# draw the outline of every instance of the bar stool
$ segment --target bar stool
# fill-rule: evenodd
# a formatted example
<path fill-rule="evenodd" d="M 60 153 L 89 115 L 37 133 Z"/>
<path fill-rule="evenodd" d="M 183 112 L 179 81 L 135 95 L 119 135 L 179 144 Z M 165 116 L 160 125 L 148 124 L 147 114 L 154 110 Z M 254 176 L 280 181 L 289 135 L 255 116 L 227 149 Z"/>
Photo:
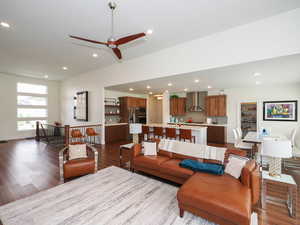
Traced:
<path fill-rule="evenodd" d="M 169 139 L 167 138 L 171 139 L 175 139 L 176 140 L 178 136 L 176 133 L 176 128 L 166 128 L 166 138 Z"/>
<path fill-rule="evenodd" d="M 145 134 L 147 138 L 146 139 L 147 140 L 151 139 L 150 138 L 150 133 L 153 133 L 151 132 L 150 131 L 149 126 L 142 126 L 142 140 L 146 140 L 145 139 Z"/>
<path fill-rule="evenodd" d="M 184 143 L 186 139 L 190 141 L 191 143 L 195 143 L 195 136 L 192 136 L 192 130 L 190 129 L 179 129 L 179 133 L 180 131 L 179 136 L 181 142 L 182 138 L 184 141 Z"/>
<path fill-rule="evenodd" d="M 84 135 L 82 135 L 82 134 L 80 130 L 81 129 L 72 129 L 71 131 L 71 135 L 72 143 L 74 138 L 75 140 L 75 142 L 81 142 L 83 141 L 84 143 Z"/>
<path fill-rule="evenodd" d="M 159 137 L 163 138 L 164 136 L 163 128 L 161 127 L 153 127 L 154 133 L 153 131 L 154 135 L 154 139 L 156 137 L 160 138 Z"/>
<path fill-rule="evenodd" d="M 99 136 L 99 132 L 98 134 L 93 128 L 87 128 L 86 131 L 86 133 L 89 143 L 94 145 L 95 143 L 96 145 L 96 136 Z M 93 141 L 92 142 L 92 137 L 95 137 L 93 139 L 95 140 Z"/>

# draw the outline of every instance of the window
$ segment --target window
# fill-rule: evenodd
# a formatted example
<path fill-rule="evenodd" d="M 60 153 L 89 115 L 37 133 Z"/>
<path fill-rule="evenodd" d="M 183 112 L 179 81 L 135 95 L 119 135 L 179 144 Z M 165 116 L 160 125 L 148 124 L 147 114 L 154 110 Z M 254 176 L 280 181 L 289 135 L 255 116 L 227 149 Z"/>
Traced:
<path fill-rule="evenodd" d="M 17 122 L 18 130 L 34 130 L 36 127 L 36 120 L 32 120 L 30 121 L 19 121 Z M 45 120 L 39 120 L 40 123 L 47 123 L 47 121 Z"/>
<path fill-rule="evenodd" d="M 17 86 L 17 91 L 18 93 L 22 93 L 39 94 L 46 94 L 48 93 L 47 86 L 43 85 L 39 85 L 23 83 L 18 83 Z"/>
<path fill-rule="evenodd" d="M 47 103 L 47 99 L 48 89 L 46 85 L 40 85 L 24 83 L 17 83 L 17 128 L 19 131 L 26 130 L 31 130 L 35 129 L 36 125 L 36 121 L 40 121 L 42 123 L 47 123 L 48 112 L 47 108 L 48 104 Z"/>
<path fill-rule="evenodd" d="M 47 117 L 47 109 L 33 108 L 18 108 L 17 114 L 18 116 L 18 118 L 43 118 Z"/>

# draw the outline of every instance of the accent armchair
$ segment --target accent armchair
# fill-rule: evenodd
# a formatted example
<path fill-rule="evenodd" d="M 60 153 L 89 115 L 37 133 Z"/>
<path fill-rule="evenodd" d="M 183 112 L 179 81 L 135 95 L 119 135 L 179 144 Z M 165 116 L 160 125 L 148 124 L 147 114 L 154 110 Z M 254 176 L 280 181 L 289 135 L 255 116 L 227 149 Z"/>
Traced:
<path fill-rule="evenodd" d="M 98 153 L 97 149 L 90 145 L 86 144 L 87 158 L 81 158 L 69 160 L 69 147 L 66 147 L 62 149 L 59 153 L 60 178 L 60 179 L 63 183 L 65 179 L 69 178 L 97 172 L 98 164 Z M 71 143 L 74 144 L 83 144 L 81 143 Z"/>

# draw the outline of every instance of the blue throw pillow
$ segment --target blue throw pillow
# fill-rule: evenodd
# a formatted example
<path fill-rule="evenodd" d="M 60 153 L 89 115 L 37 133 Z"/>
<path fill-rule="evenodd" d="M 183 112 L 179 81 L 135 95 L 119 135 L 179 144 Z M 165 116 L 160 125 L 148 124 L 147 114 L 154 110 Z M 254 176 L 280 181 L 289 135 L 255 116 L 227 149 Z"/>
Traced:
<path fill-rule="evenodd" d="M 223 175 L 224 173 L 224 167 L 223 165 L 206 163 L 199 162 L 195 160 L 188 159 L 184 159 L 186 160 L 181 161 L 179 165 L 182 167 L 193 170 L 194 171 L 204 172 L 213 174 L 218 175 Z"/>

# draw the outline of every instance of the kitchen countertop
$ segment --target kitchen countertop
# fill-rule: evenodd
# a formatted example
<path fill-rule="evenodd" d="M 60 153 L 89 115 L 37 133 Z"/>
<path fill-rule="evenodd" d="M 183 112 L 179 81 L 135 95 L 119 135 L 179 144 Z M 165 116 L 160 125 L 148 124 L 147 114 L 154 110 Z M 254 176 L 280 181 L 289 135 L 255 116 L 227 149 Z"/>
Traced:
<path fill-rule="evenodd" d="M 115 126 L 124 125 L 128 125 L 128 123 L 113 123 L 111 124 L 105 124 L 105 126 Z"/>
<path fill-rule="evenodd" d="M 227 127 L 227 124 L 214 124 L 200 123 L 184 123 L 186 122 L 173 123 L 169 122 L 168 124 L 177 124 L 184 125 L 199 126 L 220 126 Z"/>
<path fill-rule="evenodd" d="M 154 127 L 172 128 L 181 129 L 187 129 L 196 130 L 207 129 L 207 127 L 205 126 L 193 126 L 181 125 L 181 126 L 169 124 L 157 123 L 154 123 L 150 124 L 145 124 L 145 126 Z"/>

